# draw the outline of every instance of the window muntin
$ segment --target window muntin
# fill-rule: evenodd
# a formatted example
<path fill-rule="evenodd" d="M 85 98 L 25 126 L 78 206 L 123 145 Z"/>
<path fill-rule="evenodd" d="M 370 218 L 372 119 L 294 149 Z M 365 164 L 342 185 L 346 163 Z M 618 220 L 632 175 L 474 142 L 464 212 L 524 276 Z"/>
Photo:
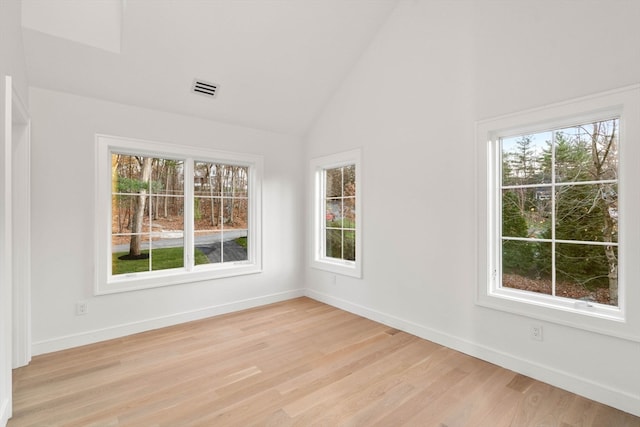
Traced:
<path fill-rule="evenodd" d="M 313 230 L 313 257 L 311 265 L 317 268 L 335 273 L 361 278 L 361 254 L 362 218 L 360 206 L 361 183 L 360 150 L 354 150 L 314 159 L 311 162 L 314 189 L 312 202 L 314 215 Z"/>
<path fill-rule="evenodd" d="M 595 121 L 543 132 L 498 138 L 501 173 L 500 197 L 501 213 L 501 287 L 516 289 L 618 307 L 618 160 L 619 118 Z"/>
<path fill-rule="evenodd" d="M 96 293 L 101 294 L 261 272 L 260 193 L 262 158 L 257 156 L 229 153 L 98 135 L 97 140 L 98 149 L 96 206 L 100 225 L 97 237 Z"/>

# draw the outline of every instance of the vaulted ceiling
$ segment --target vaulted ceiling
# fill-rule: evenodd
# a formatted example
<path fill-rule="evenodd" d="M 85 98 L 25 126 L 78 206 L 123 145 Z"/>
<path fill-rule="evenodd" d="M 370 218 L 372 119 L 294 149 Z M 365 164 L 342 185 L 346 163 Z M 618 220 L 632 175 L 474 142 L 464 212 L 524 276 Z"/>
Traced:
<path fill-rule="evenodd" d="M 302 135 L 357 61 L 395 7 L 397 0 L 23 0 L 23 32 L 29 85 L 33 86 L 220 121 L 289 134 Z M 220 85 L 215 98 L 198 95 L 190 91 L 195 78 Z"/>

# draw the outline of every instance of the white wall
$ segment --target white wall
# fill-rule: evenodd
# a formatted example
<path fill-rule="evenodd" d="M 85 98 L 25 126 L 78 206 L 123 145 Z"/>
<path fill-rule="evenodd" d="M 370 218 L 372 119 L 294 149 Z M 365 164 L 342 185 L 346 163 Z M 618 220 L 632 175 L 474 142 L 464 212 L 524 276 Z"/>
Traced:
<path fill-rule="evenodd" d="M 302 150 L 300 140 L 292 137 L 113 103 L 35 88 L 30 88 L 32 123 L 32 240 L 33 350 L 37 354 L 165 325 L 301 295 L 302 219 L 299 214 L 302 187 L 300 183 Z M 263 209 L 263 272 L 259 274 L 94 297 L 94 195 L 95 133 L 212 148 L 242 153 L 260 154 L 264 156 Z M 75 303 L 81 300 L 88 301 L 88 315 L 75 316 Z"/>
<path fill-rule="evenodd" d="M 0 0 L 0 74 L 5 75 L 11 75 L 13 79 L 13 83 L 21 99 L 26 103 L 28 102 L 26 65 L 25 61 L 22 37 L 21 18 L 21 4 L 20 0 Z"/>
<path fill-rule="evenodd" d="M 568 0 L 535 2 L 461 1 L 402 1 L 346 81 L 328 105 L 307 136 L 307 159 L 360 146 L 363 150 L 363 280 L 339 276 L 334 285 L 331 274 L 309 268 L 305 277 L 309 295 L 480 357 L 640 416 L 640 344 L 544 322 L 544 342 L 532 341 L 527 334 L 532 319 L 475 306 L 474 299 L 476 282 L 476 248 L 474 126 L 477 120 L 639 82 L 640 76 L 640 3 L 630 0 L 575 2 Z M 637 300 L 631 309 L 640 310 Z"/>
<path fill-rule="evenodd" d="M 7 110 L 5 103 L 5 76 L 11 76 L 13 85 L 18 95 L 26 102 L 27 94 L 27 80 L 21 31 L 21 9 L 19 0 L 2 0 L 0 4 L 0 198 L 2 202 L 0 206 L 0 425 L 4 425 L 11 414 L 11 362 L 12 356 L 11 333 L 12 329 L 11 300 L 11 244 L 10 240 L 11 220 L 11 163 L 12 159 L 10 139 L 11 131 L 5 128 L 5 114 Z"/>

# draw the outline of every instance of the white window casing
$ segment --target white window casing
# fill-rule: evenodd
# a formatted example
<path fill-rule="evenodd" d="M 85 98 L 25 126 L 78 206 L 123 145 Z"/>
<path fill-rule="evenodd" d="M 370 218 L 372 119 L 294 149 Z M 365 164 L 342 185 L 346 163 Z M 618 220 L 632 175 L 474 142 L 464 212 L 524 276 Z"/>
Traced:
<path fill-rule="evenodd" d="M 179 284 L 262 272 L 261 217 L 261 190 L 263 163 L 262 156 L 218 151 L 200 148 L 104 135 L 96 135 L 96 184 L 95 195 L 96 217 L 96 265 L 95 294 L 99 295 Z M 113 275 L 111 270 L 112 266 L 112 168 L 111 157 L 112 153 L 180 160 L 184 162 L 184 201 L 183 223 L 184 266 L 180 268 Z M 194 247 L 194 162 L 204 162 L 219 163 L 246 167 L 248 172 L 248 189 L 247 260 L 243 261 L 195 265 L 192 248 Z"/>
<path fill-rule="evenodd" d="M 362 278 L 362 220 L 361 197 L 362 192 L 361 167 L 361 149 L 356 149 L 313 159 L 310 165 L 311 178 L 312 216 L 312 230 L 311 267 L 334 273 L 358 278 Z M 350 260 L 327 256 L 326 247 L 326 227 L 325 184 L 325 171 L 348 166 L 355 166 L 355 260 Z"/>
<path fill-rule="evenodd" d="M 611 91 L 526 111 L 481 121 L 476 124 L 478 244 L 477 248 L 478 276 L 476 303 L 482 306 L 636 341 L 640 341 L 640 255 L 640 199 L 637 188 L 640 177 L 640 84 Z M 500 138 L 529 134 L 603 120 L 619 118 L 619 150 L 618 179 L 619 224 L 618 253 L 618 306 L 610 306 L 514 289 L 501 286 L 502 269 L 501 264 L 500 179 Z"/>

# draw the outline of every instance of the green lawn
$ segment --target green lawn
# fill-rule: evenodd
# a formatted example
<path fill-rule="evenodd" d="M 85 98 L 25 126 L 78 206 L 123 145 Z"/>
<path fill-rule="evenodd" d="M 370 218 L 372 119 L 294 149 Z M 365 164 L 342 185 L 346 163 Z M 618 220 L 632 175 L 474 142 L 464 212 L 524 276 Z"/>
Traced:
<path fill-rule="evenodd" d="M 177 247 L 175 248 L 166 248 L 154 249 L 152 255 L 152 271 L 183 267 L 183 247 Z M 149 259 L 131 260 L 122 260 L 117 258 L 126 254 L 129 252 L 120 252 L 112 254 L 112 274 L 114 275 L 149 271 Z M 195 253 L 195 265 L 210 263 L 205 254 L 196 248 Z M 142 254 L 148 254 L 149 250 L 143 250 Z"/>
<path fill-rule="evenodd" d="M 240 237 L 236 239 L 235 240 L 236 244 L 237 243 L 244 248 L 247 248 L 247 237 Z"/>

